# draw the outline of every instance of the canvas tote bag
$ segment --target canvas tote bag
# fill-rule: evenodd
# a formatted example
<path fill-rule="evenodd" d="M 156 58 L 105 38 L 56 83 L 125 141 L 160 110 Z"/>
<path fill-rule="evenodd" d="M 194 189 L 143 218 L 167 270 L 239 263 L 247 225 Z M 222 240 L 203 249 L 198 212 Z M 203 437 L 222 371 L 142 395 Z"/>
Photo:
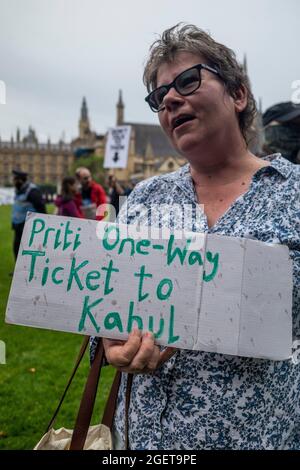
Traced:
<path fill-rule="evenodd" d="M 121 377 L 121 371 L 116 373 L 104 411 L 101 424 L 90 426 L 96 395 L 104 357 L 104 350 L 102 338 L 99 339 L 94 360 L 89 372 L 82 397 L 75 425 L 74 430 L 62 428 L 56 430 L 52 427 L 69 388 L 89 343 L 90 338 L 86 336 L 83 342 L 72 373 L 58 406 L 54 413 L 52 418 L 49 423 L 45 434 L 37 444 L 33 450 L 113 450 L 113 445 L 111 431 L 115 412 L 117 399 Z M 128 442 L 128 413 L 132 380 L 132 374 L 128 374 L 125 405 L 125 447 L 127 450 Z"/>

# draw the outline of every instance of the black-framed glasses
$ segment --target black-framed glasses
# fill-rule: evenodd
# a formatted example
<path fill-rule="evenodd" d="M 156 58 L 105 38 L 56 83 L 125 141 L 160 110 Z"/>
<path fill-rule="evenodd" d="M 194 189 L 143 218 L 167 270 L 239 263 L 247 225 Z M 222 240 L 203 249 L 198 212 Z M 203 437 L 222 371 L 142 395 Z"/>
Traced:
<path fill-rule="evenodd" d="M 164 109 L 163 101 L 165 97 L 171 88 L 174 87 L 177 92 L 184 97 L 193 93 L 200 87 L 201 83 L 201 69 L 205 69 L 217 75 L 220 75 L 219 71 L 213 68 L 208 65 L 202 63 L 193 66 L 186 70 L 182 72 L 175 78 L 173 82 L 167 85 L 160 86 L 152 91 L 144 100 L 148 103 L 150 107 L 153 112 L 158 112 Z"/>

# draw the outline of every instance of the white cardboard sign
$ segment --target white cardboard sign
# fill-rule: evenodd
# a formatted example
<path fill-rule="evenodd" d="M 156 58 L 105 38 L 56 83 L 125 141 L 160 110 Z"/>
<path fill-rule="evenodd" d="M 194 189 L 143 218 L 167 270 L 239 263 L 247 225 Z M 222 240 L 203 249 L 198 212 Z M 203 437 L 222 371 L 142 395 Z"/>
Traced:
<path fill-rule="evenodd" d="M 253 240 L 196 233 L 173 233 L 164 231 L 164 239 L 151 239 L 134 226 L 40 214 L 29 213 L 25 225 L 6 312 L 6 322 L 35 327 L 121 339 L 126 339 L 130 331 L 136 326 L 145 331 L 153 331 L 157 344 L 181 348 L 279 360 L 288 358 L 291 354 L 292 342 L 292 268 L 287 246 L 271 245 Z"/>
<path fill-rule="evenodd" d="M 118 126 L 109 129 L 108 132 L 105 150 L 104 168 L 126 168 L 128 159 L 130 139 L 131 126 Z"/>

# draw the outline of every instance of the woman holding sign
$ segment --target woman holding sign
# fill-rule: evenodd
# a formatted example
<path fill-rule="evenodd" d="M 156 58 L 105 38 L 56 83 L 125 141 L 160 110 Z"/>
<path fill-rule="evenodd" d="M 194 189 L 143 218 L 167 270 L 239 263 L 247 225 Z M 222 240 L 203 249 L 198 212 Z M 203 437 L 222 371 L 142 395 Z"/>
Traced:
<path fill-rule="evenodd" d="M 265 242 L 282 243 L 289 247 L 294 268 L 293 333 L 295 339 L 300 332 L 299 319 L 300 302 L 299 291 L 300 268 L 299 215 L 299 169 L 277 154 L 261 159 L 251 153 L 247 146 L 247 135 L 256 112 L 255 104 L 247 76 L 231 50 L 215 41 L 207 34 L 193 25 L 183 26 L 178 25 L 164 32 L 152 46 L 144 74 L 144 80 L 149 93 L 146 100 L 152 111 L 157 113 L 160 125 L 176 150 L 188 160 L 188 164 L 173 173 L 152 178 L 137 185 L 128 200 L 128 213 L 122 208 L 118 221 L 125 223 L 143 222 L 137 208 L 141 204 L 151 212 L 151 206 L 159 204 L 190 204 L 195 208 L 204 207 L 201 216 L 192 220 L 192 231 L 239 237 L 254 238 Z M 152 334 L 138 331 L 132 332 L 126 342 L 104 340 L 107 361 L 123 372 L 134 374 L 129 415 L 129 444 L 132 449 L 300 449 L 300 365 L 298 360 L 275 361 L 197 351 L 162 349 L 155 345 Z M 121 449 L 124 439 L 124 410 L 126 375 L 124 373 L 115 420 L 115 432 Z M 169 221 L 169 228 L 183 229 L 182 218 L 174 218 Z"/>

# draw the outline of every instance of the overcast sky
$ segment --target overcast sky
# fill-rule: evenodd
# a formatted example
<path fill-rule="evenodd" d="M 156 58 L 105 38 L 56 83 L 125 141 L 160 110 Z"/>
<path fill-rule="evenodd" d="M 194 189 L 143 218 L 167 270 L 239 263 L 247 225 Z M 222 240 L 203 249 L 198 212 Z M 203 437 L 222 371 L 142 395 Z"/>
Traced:
<path fill-rule="evenodd" d="M 143 68 L 150 45 L 163 30 L 181 21 L 194 24 L 211 33 L 214 38 L 232 48 L 241 62 L 246 53 L 249 74 L 256 99 L 262 98 L 263 110 L 276 103 L 291 100 L 292 82 L 300 79 L 300 0 L 225 0 L 126 0 L 0 0 L 0 79 L 6 83 L 6 104 L 0 104 L 0 135 L 3 140 L 15 135 L 18 125 L 23 136 L 31 124 L 43 142 L 49 137 L 54 141 L 64 136 L 68 140 L 77 136 L 79 113 L 82 97 L 86 95 L 92 129 L 99 133 L 105 132 L 107 128 L 115 124 L 118 90 L 122 88 L 125 107 L 125 120 L 133 122 L 155 123 L 157 118 L 150 110 L 144 100 L 146 92 L 142 81 Z"/>

